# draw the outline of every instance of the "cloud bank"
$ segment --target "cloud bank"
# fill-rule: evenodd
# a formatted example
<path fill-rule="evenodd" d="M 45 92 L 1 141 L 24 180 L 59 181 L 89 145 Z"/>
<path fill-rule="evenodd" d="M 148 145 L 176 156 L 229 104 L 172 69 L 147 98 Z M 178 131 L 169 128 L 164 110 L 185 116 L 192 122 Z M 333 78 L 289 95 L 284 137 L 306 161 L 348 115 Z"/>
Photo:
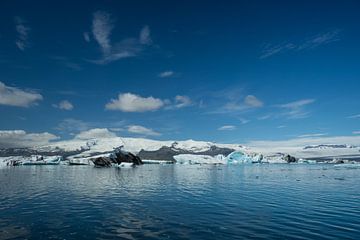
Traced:
<path fill-rule="evenodd" d="M 0 148 L 15 148 L 30 147 L 44 145 L 48 144 L 51 141 L 59 139 L 60 138 L 56 136 L 47 132 L 41 133 L 27 133 L 23 130 L 6 130 L 4 131 L 0 131 Z"/>

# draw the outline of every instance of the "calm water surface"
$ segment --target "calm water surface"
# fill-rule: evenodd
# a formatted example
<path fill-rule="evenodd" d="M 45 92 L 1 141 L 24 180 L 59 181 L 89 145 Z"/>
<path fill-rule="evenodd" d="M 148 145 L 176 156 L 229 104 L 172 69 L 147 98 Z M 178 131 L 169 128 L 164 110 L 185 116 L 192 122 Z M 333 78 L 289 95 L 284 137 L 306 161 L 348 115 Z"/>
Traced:
<path fill-rule="evenodd" d="M 335 168 L 330 165 L 253 165 L 231 166 L 162 165 L 147 165 L 132 169 L 97 168 L 85 166 L 25 166 L 0 169 L 0 239 L 137 239 L 360 239 L 360 169 Z"/>

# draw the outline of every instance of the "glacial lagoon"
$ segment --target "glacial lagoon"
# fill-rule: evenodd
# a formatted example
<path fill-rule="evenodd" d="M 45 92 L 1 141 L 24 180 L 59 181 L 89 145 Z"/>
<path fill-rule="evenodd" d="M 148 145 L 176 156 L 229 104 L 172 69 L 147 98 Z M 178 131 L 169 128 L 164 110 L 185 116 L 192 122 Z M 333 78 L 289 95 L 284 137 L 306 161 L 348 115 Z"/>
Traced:
<path fill-rule="evenodd" d="M 331 164 L 245 164 L 243 165 L 148 165 L 128 169 L 106 168 L 96 168 L 92 166 L 30 166 L 8 167 L 0 168 L 0 239 L 183 239 L 360 239 L 360 169 L 349 165 L 337 167 Z"/>

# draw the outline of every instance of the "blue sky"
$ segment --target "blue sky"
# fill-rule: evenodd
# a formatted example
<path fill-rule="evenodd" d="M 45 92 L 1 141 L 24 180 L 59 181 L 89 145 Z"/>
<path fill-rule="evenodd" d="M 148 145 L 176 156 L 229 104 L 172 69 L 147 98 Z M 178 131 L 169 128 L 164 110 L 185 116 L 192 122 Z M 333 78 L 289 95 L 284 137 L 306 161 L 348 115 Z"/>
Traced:
<path fill-rule="evenodd" d="M 70 138 L 75 134 L 93 128 L 107 128 L 121 136 L 135 136 L 159 139 L 195 139 L 231 143 L 258 140 L 279 140 L 302 137 L 347 136 L 360 134 L 360 58 L 360 2 L 354 1 L 209 1 L 205 4 L 200 1 L 106 1 L 1 1 L 0 42 L 0 131 L 23 130 L 29 134 L 48 132 L 64 139 Z"/>

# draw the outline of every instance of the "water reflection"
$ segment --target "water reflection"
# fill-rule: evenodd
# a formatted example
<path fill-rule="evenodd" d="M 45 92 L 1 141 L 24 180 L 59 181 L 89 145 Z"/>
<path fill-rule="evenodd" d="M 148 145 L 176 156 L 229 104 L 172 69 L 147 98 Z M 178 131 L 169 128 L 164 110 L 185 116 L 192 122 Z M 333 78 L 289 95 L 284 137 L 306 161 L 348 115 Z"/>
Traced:
<path fill-rule="evenodd" d="M 360 192 L 360 178 L 359 169 L 336 169 L 332 166 L 310 165 L 246 165 L 232 166 L 192 165 L 148 165 L 132 169 L 98 168 L 86 166 L 49 166 L 17 167 L 0 169 L 0 223 L 0 239 L 28 238 L 83 239 L 93 238 L 108 239 L 116 237 L 126 239 L 137 239 L 141 238 L 154 239 L 225 238 L 229 239 L 244 238 L 277 238 L 332 239 L 357 238 L 360 234 Z"/>

